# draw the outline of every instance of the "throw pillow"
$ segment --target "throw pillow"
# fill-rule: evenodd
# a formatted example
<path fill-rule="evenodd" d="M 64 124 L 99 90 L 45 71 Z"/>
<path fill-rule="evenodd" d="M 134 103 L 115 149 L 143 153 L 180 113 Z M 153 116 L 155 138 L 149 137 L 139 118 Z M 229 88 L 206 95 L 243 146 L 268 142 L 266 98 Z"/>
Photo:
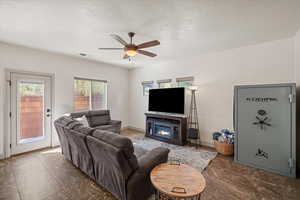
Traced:
<path fill-rule="evenodd" d="M 75 118 L 75 120 L 79 122 L 84 125 L 84 126 L 89 127 L 89 124 L 87 119 L 85 115 L 83 115 L 83 116 L 79 118 Z"/>

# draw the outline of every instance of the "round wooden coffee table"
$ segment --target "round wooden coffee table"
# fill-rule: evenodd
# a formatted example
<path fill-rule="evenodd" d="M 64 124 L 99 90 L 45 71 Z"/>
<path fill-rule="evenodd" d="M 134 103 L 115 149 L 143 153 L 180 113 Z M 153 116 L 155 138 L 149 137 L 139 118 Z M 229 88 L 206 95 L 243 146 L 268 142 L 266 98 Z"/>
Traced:
<path fill-rule="evenodd" d="M 187 165 L 178 163 L 174 164 L 168 163 L 164 163 L 155 167 L 151 172 L 150 178 L 153 185 L 156 189 L 156 193 L 155 198 L 157 200 L 184 199 L 199 200 L 200 198 L 201 194 L 204 189 L 206 185 L 205 179 L 200 172 L 193 168 Z"/>

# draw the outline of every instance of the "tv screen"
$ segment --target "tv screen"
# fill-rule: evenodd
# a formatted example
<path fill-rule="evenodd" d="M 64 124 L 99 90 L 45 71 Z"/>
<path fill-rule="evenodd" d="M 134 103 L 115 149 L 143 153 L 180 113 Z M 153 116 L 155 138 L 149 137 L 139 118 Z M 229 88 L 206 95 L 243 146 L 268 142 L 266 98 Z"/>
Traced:
<path fill-rule="evenodd" d="M 185 94 L 185 88 L 165 88 L 163 89 L 150 89 L 149 92 L 149 111 L 161 112 L 172 113 L 184 114 Z"/>

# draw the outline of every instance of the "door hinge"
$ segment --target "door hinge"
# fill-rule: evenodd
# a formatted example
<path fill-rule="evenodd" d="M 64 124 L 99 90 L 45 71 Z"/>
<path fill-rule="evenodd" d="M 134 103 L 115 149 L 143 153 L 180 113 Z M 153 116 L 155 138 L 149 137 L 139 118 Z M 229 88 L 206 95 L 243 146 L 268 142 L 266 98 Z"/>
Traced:
<path fill-rule="evenodd" d="M 10 143 L 10 148 L 12 148 L 12 145 Z"/>
<path fill-rule="evenodd" d="M 9 116 L 11 119 L 12 114 L 13 113 L 9 112 Z"/>
<path fill-rule="evenodd" d="M 7 80 L 7 81 L 10 87 L 12 84 L 11 80 Z"/>
<path fill-rule="evenodd" d="M 295 95 L 293 94 L 289 94 L 289 99 L 290 103 L 293 103 L 295 98 L 294 99 Z"/>
<path fill-rule="evenodd" d="M 289 168 L 293 168 L 293 159 L 291 158 L 290 157 L 288 161 L 289 167 Z"/>

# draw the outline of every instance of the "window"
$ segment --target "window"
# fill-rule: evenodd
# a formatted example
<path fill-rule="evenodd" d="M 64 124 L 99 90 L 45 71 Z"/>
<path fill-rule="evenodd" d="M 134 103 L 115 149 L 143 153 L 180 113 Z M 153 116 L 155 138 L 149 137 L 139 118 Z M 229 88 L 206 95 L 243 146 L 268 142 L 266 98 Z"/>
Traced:
<path fill-rule="evenodd" d="M 145 96 L 149 95 L 149 90 L 153 88 L 153 81 L 144 81 L 143 83 L 142 81 L 143 91 L 143 95 Z"/>
<path fill-rule="evenodd" d="M 194 79 L 194 77 L 185 77 L 183 78 L 176 78 L 177 86 L 179 87 L 183 87 L 187 88 L 193 85 Z"/>
<path fill-rule="evenodd" d="M 107 81 L 95 80 L 79 78 L 75 78 L 74 81 L 74 107 L 75 111 L 95 110 L 98 109 L 106 109 L 107 107 Z"/>
<path fill-rule="evenodd" d="M 159 89 L 160 88 L 171 88 L 172 86 L 172 82 L 171 84 L 172 80 L 173 79 L 166 79 L 164 80 L 159 80 L 157 81 Z"/>

